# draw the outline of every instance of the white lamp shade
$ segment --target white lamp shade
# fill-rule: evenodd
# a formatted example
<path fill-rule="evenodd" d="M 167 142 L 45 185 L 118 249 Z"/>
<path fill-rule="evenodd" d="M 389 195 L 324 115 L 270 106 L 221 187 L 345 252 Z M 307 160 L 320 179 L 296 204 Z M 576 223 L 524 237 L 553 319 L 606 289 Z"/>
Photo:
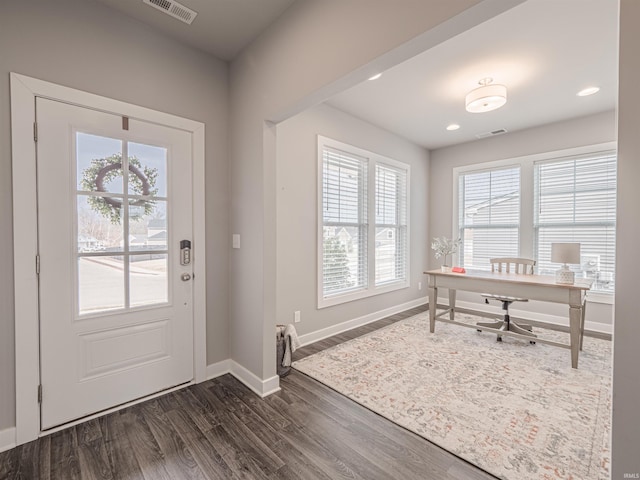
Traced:
<path fill-rule="evenodd" d="M 580 243 L 551 243 L 551 261 L 556 263 L 573 264 L 580 264 Z"/>
<path fill-rule="evenodd" d="M 503 85 L 495 84 L 487 84 L 475 89 L 468 93 L 465 99 L 466 109 L 468 112 L 475 113 L 482 113 L 491 111 L 499 108 L 507 103 L 507 88 Z"/>

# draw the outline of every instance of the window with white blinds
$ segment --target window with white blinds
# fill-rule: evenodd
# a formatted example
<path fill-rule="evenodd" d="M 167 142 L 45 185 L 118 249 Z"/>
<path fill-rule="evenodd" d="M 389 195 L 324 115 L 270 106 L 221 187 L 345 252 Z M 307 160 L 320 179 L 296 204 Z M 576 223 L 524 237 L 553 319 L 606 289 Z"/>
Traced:
<path fill-rule="evenodd" d="M 460 244 L 459 256 L 461 267 L 485 270 L 490 270 L 489 258 L 497 257 L 517 257 L 519 253 L 520 215 L 520 166 L 463 172 L 458 177 L 458 194 L 459 216 L 458 221 Z"/>
<path fill-rule="evenodd" d="M 581 263 L 570 266 L 578 278 L 589 278 L 594 280 L 591 290 L 605 295 L 589 294 L 600 301 L 608 302 L 615 288 L 616 174 L 617 157 L 614 142 L 524 157 L 455 168 L 457 208 L 454 229 L 461 239 L 458 262 L 466 268 L 488 270 L 490 257 L 522 257 L 536 259 L 536 274 L 553 275 L 561 266 L 551 261 L 551 243 L 578 242 L 581 246 Z"/>
<path fill-rule="evenodd" d="M 378 163 L 376 165 L 375 180 L 375 285 L 382 285 L 406 279 L 407 261 L 407 178 L 407 170 L 389 165 Z"/>
<path fill-rule="evenodd" d="M 328 147 L 323 149 L 322 192 L 323 241 L 322 250 L 323 291 L 326 296 L 356 290 L 366 289 L 368 280 L 367 269 L 367 236 L 368 232 L 367 219 L 367 183 L 368 159 L 355 154 Z"/>
<path fill-rule="evenodd" d="M 581 264 L 569 266 L 579 275 L 594 279 L 592 290 L 604 292 L 614 292 L 615 254 L 616 178 L 616 153 L 611 151 L 569 158 L 537 162 L 534 166 L 534 216 L 535 250 L 539 273 L 554 273 L 558 268 L 558 264 L 551 262 L 551 242 L 578 242 L 581 246 Z"/>
<path fill-rule="evenodd" d="M 322 136 L 318 136 L 318 147 L 320 171 L 319 198 L 319 275 L 318 302 L 319 307 L 329 306 L 407 286 L 409 265 L 408 234 L 408 195 L 409 167 L 381 156 Z"/>

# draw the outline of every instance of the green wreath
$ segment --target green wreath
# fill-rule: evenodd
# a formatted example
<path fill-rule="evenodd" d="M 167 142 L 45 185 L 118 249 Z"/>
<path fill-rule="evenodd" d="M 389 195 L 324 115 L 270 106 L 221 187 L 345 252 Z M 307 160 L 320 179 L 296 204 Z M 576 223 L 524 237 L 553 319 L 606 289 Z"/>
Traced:
<path fill-rule="evenodd" d="M 81 182 L 82 188 L 86 191 L 103 192 L 108 193 L 104 185 L 122 175 L 122 155 L 117 153 L 108 157 L 99 159 L 93 159 L 89 167 L 84 170 Z M 129 158 L 129 169 L 128 183 L 135 195 L 152 196 L 157 194 L 158 190 L 155 186 L 158 173 L 156 168 L 143 167 L 139 159 L 134 156 Z M 114 224 L 121 224 L 122 199 L 117 197 L 97 196 L 89 196 L 87 200 L 91 208 L 98 213 L 107 218 Z M 129 206 L 139 206 L 144 208 L 130 212 L 130 219 L 135 221 L 140 220 L 143 216 L 152 214 L 156 202 L 150 199 L 129 200 Z"/>

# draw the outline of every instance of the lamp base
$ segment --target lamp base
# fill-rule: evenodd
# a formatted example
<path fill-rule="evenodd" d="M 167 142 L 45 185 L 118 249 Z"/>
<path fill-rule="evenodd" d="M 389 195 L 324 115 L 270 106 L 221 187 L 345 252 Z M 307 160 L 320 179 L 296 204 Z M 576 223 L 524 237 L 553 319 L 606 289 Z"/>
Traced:
<path fill-rule="evenodd" d="M 570 270 L 567 264 L 564 264 L 560 269 L 556 271 L 556 283 L 561 284 L 570 284 L 568 285 L 574 284 L 575 276 L 574 272 Z"/>

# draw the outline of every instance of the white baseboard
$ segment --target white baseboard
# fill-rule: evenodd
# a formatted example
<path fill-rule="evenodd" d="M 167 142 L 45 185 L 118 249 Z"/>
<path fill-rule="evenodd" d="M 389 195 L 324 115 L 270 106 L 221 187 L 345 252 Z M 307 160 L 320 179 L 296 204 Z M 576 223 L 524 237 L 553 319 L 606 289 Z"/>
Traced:
<path fill-rule="evenodd" d="M 16 427 L 11 427 L 1 430 L 0 431 L 0 452 L 6 451 L 16 447 Z"/>
<path fill-rule="evenodd" d="M 299 338 L 302 346 L 304 346 L 344 332 L 363 325 L 376 321 L 412 308 L 426 304 L 428 301 L 426 297 L 415 299 L 415 300 L 391 307 L 328 327 L 302 335 Z"/>
<path fill-rule="evenodd" d="M 210 380 L 228 373 L 231 373 L 231 359 L 227 359 L 213 364 L 207 365 L 206 370 L 206 380 Z"/>
<path fill-rule="evenodd" d="M 279 377 L 276 376 L 263 380 L 238 363 L 230 359 L 228 359 L 209 365 L 206 370 L 208 380 L 227 374 L 231 374 L 242 383 L 258 395 L 263 398 L 280 390 L 279 383 Z"/>
<path fill-rule="evenodd" d="M 509 310 L 512 317 L 543 323 L 555 326 L 569 327 L 569 318 L 566 317 L 510 308 Z M 455 307 L 486 313 L 502 315 L 501 307 L 489 305 L 483 303 L 479 304 L 471 302 L 458 300 Z M 585 321 L 585 331 L 603 334 L 612 334 L 612 325 L 589 321 Z M 438 298 L 438 305 L 448 305 L 448 298 Z"/>
<path fill-rule="evenodd" d="M 254 392 L 261 397 L 265 397 L 280 390 L 279 383 L 279 378 L 277 375 L 265 380 L 262 380 L 243 366 L 232 360 L 230 360 L 230 373 Z"/>
<path fill-rule="evenodd" d="M 427 296 L 394 306 L 319 330 L 299 336 L 301 347 L 329 337 L 407 310 L 428 303 Z M 229 373 L 235 377 L 260 397 L 265 397 L 280 390 L 278 375 L 262 380 L 243 366 L 231 359 L 227 359 L 207 366 L 207 380 Z"/>

